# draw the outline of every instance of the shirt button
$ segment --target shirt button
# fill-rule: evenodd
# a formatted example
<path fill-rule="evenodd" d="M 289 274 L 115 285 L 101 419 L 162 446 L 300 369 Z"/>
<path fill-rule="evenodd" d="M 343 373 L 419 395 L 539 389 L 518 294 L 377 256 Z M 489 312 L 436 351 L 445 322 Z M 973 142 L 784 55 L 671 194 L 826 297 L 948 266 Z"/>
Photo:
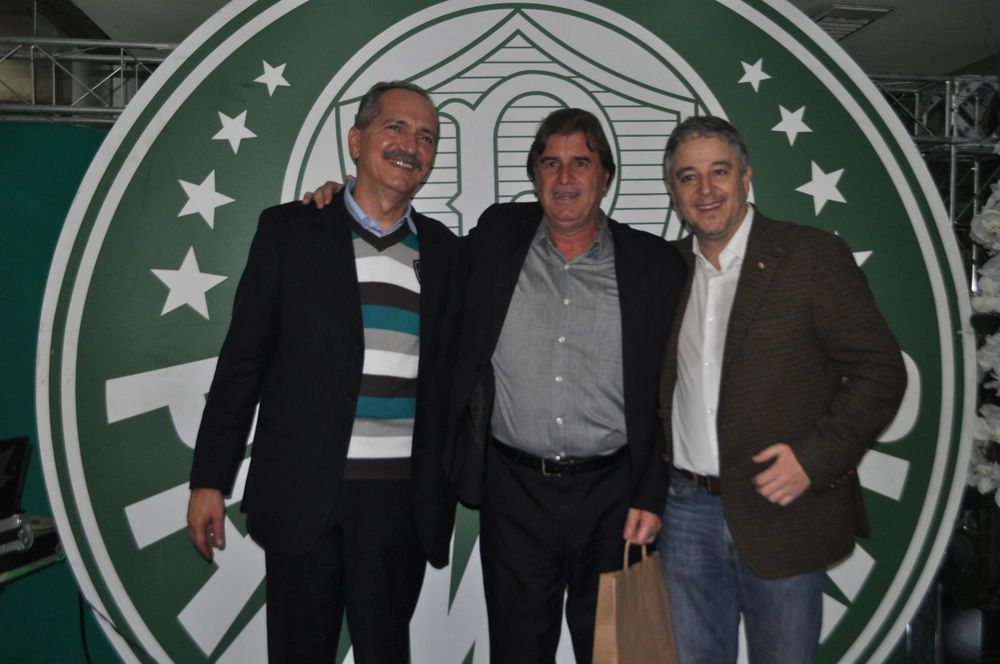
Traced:
<path fill-rule="evenodd" d="M 712 409 L 707 409 L 706 412 L 708 415 L 712 415 L 713 411 Z"/>
<path fill-rule="evenodd" d="M 563 418 L 559 417 L 557 417 L 555 421 L 556 421 L 557 424 L 562 425 L 563 423 Z"/>
<path fill-rule="evenodd" d="M 710 362 L 705 362 L 705 366 L 710 368 L 712 365 L 712 363 Z"/>
<path fill-rule="evenodd" d="M 570 300 L 569 298 L 565 298 L 563 301 L 564 306 L 565 305 L 569 305 L 570 304 Z"/>
<path fill-rule="evenodd" d="M 715 320 L 714 318 L 710 318 L 709 317 L 708 322 L 710 325 L 714 325 L 715 324 Z"/>
<path fill-rule="evenodd" d="M 569 264 L 565 264 L 563 267 L 564 270 L 568 270 L 570 269 L 570 265 Z"/>
<path fill-rule="evenodd" d="M 558 342 L 560 343 L 564 343 L 566 340 L 565 336 L 561 336 L 558 338 Z"/>
<path fill-rule="evenodd" d="M 561 376 L 556 376 L 555 379 L 555 381 L 560 383 L 563 381 L 563 377 Z"/>

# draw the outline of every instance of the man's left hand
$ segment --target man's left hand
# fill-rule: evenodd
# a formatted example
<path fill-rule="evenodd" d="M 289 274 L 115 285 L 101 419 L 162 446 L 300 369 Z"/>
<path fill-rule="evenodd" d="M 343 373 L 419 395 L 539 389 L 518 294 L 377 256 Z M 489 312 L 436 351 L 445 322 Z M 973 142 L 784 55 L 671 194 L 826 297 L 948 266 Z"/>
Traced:
<path fill-rule="evenodd" d="M 753 461 L 759 463 L 765 463 L 773 459 L 773 463 L 769 468 L 755 476 L 753 480 L 758 493 L 771 502 L 783 506 L 787 506 L 799 497 L 811 485 L 811 481 L 797 460 L 793 451 L 790 446 L 784 443 L 778 443 L 768 447 L 753 457 Z"/>
<path fill-rule="evenodd" d="M 661 526 L 661 520 L 659 516 L 651 512 L 630 507 L 623 534 L 623 538 L 636 545 L 652 544 Z"/>

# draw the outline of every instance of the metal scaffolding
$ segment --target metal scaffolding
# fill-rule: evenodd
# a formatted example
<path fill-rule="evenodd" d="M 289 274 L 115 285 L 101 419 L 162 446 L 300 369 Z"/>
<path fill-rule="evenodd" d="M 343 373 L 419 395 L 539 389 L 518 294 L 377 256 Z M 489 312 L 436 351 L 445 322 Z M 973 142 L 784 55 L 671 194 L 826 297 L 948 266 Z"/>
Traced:
<path fill-rule="evenodd" d="M 105 40 L 0 37 L 0 122 L 27 122 L 83 124 L 90 125 L 112 125 L 140 87 L 176 46 L 171 44 L 124 42 Z"/>
<path fill-rule="evenodd" d="M 1000 179 L 1000 156 L 997 152 L 1000 126 L 1000 77 L 972 75 L 942 77 L 918 76 L 874 75 L 870 78 L 881 91 L 909 132 L 922 155 L 943 200 L 964 257 L 971 290 L 978 293 L 978 274 L 974 268 L 980 266 L 985 259 L 982 248 L 969 237 L 970 223 L 992 191 L 990 186 Z"/>
<path fill-rule="evenodd" d="M 1000 76 L 954 76 L 948 77 L 876 75 L 870 78 L 881 91 L 908 130 L 930 169 L 956 229 L 966 228 L 989 193 L 989 184 L 995 182 L 1000 174 L 1000 156 L 997 152 L 997 131 L 1000 126 L 1000 107 L 998 103 Z"/>

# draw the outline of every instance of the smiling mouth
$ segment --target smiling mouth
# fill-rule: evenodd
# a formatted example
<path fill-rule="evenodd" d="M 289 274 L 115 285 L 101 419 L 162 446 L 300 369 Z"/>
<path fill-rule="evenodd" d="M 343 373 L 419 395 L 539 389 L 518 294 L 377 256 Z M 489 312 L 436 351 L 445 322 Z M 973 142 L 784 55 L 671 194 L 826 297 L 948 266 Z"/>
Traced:
<path fill-rule="evenodd" d="M 580 195 L 575 192 L 556 192 L 552 194 L 554 199 L 561 200 L 570 200 L 574 199 Z"/>
<path fill-rule="evenodd" d="M 416 156 L 410 155 L 404 152 L 396 151 L 386 151 L 383 156 L 390 163 L 395 166 L 409 170 L 420 169 L 422 165 L 420 161 Z"/>
<path fill-rule="evenodd" d="M 693 206 L 697 209 L 702 212 L 710 212 L 715 210 L 719 208 L 724 204 L 724 200 L 718 200 L 707 203 L 697 204 Z"/>

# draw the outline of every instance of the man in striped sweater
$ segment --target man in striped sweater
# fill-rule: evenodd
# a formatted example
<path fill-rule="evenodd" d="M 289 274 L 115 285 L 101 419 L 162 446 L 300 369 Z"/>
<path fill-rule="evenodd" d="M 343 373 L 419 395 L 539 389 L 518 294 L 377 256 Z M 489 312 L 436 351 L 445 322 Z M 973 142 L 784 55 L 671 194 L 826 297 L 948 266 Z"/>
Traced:
<path fill-rule="evenodd" d="M 194 455 L 188 522 L 193 544 L 208 560 L 224 543 L 225 495 L 231 494 L 257 403 L 261 404 L 243 502 L 249 534 L 264 547 L 267 571 L 268 654 L 270 663 L 334 661 L 345 611 L 357 663 L 407 663 L 409 626 L 427 565 L 446 566 L 456 501 L 442 469 L 440 448 L 448 381 L 445 335 L 452 326 L 445 307 L 446 277 L 456 238 L 440 223 L 416 213 L 409 202 L 434 163 L 439 119 L 427 93 L 410 83 L 378 83 L 363 98 L 349 137 L 350 154 L 357 166 L 357 178 L 321 210 L 297 202 L 264 210 L 235 299 L 232 319 L 208 397 Z"/>

